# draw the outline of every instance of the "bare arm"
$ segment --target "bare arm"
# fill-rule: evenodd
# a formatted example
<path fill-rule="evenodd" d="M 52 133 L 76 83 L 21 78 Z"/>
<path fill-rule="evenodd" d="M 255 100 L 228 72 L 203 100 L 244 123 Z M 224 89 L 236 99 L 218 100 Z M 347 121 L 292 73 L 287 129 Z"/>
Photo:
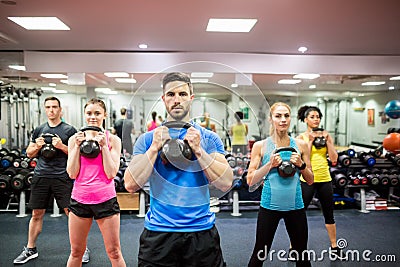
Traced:
<path fill-rule="evenodd" d="M 68 145 L 68 152 L 67 167 L 66 169 L 68 174 L 71 179 L 76 179 L 79 173 L 80 169 L 80 146 L 81 142 L 85 139 L 83 132 L 79 132 L 69 138 Z"/>
<path fill-rule="evenodd" d="M 44 139 L 43 137 L 39 137 L 34 141 L 36 142 L 30 142 L 27 148 L 26 152 L 28 157 L 31 158 L 37 157 L 43 145 L 45 144 Z"/>
<path fill-rule="evenodd" d="M 305 165 L 306 163 L 306 168 L 300 171 L 307 184 L 311 185 L 314 181 L 314 176 L 311 167 L 310 154 L 310 150 L 308 145 L 304 140 L 300 139 L 296 139 L 296 143 L 299 148 L 301 151 L 301 157 L 295 157 L 297 156 L 292 154 L 291 160 L 290 161 L 297 167 L 301 167 L 304 161 Z"/>
<path fill-rule="evenodd" d="M 99 143 L 102 148 L 101 150 L 103 163 L 103 167 L 106 175 L 108 179 L 113 179 L 116 175 L 119 169 L 120 161 L 121 141 L 119 137 L 115 135 L 109 135 L 109 139 L 110 140 L 106 141 L 106 136 L 104 133 L 100 133 L 94 138 L 100 140 Z M 108 141 L 110 142 L 111 148 L 110 150 L 108 147 Z"/>
<path fill-rule="evenodd" d="M 169 138 L 168 127 L 162 126 L 155 129 L 153 135 L 153 141 L 150 147 L 144 154 L 140 154 L 133 156 L 125 172 L 124 177 L 125 187 L 128 192 L 133 193 L 142 188 L 149 178 L 154 168 L 154 164 L 156 159 L 158 155 L 158 151 L 161 149 L 163 142 Z M 138 140 L 137 143 L 142 141 Z"/>
<path fill-rule="evenodd" d="M 332 138 L 328 133 L 325 138 L 326 138 L 327 144 L 328 155 L 330 160 L 331 161 L 333 166 L 335 166 L 337 164 L 338 154 L 334 145 L 334 143 Z"/>

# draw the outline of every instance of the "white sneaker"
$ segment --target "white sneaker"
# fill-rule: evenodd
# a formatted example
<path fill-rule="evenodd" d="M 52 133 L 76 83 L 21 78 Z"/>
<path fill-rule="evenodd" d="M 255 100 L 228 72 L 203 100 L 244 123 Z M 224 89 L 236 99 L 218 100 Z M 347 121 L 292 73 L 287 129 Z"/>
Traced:
<path fill-rule="evenodd" d="M 90 250 L 86 247 L 84 254 L 82 258 L 82 263 L 88 263 L 90 260 Z"/>

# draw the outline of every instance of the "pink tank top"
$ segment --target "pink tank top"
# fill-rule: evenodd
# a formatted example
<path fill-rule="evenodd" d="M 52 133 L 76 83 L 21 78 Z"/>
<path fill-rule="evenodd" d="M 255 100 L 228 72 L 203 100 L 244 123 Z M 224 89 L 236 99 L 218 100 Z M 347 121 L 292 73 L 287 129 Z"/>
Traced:
<path fill-rule="evenodd" d="M 157 125 L 155 121 L 152 121 L 150 126 L 148 127 L 148 131 L 150 131 L 158 127 L 157 126 Z"/>
<path fill-rule="evenodd" d="M 104 171 L 102 160 L 102 153 L 98 153 L 100 154 L 95 158 L 87 158 L 80 155 L 80 171 L 78 176 L 75 180 L 72 193 L 71 198 L 81 203 L 86 204 L 98 204 L 106 201 L 116 197 L 116 192 L 114 183 L 114 179 L 108 179 Z M 106 131 L 107 140 L 109 140 L 109 133 L 110 132 Z M 111 149 L 110 145 L 108 143 L 108 149 Z"/>

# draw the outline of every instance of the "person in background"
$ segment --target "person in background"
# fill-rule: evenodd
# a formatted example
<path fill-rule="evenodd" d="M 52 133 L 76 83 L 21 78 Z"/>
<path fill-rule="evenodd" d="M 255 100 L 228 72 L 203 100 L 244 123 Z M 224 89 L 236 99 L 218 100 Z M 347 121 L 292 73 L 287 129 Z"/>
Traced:
<path fill-rule="evenodd" d="M 120 109 L 121 119 L 117 120 L 114 124 L 113 128 L 112 133 L 117 135 L 122 141 L 122 150 L 121 150 L 124 154 L 124 151 L 129 154 L 131 155 L 133 151 L 133 146 L 131 134 L 135 134 L 135 129 L 134 131 L 133 123 L 131 120 L 127 119 L 127 109 L 124 107 Z"/>
<path fill-rule="evenodd" d="M 157 120 L 157 112 L 155 111 L 153 111 L 151 115 L 152 115 L 152 120 L 150 120 L 147 124 L 147 131 L 151 131 L 158 127 L 161 123 L 158 121 Z"/>
<path fill-rule="evenodd" d="M 134 155 L 124 175 L 125 186 L 128 191 L 132 193 L 140 189 L 148 182 L 150 187 L 150 206 L 145 218 L 144 229 L 140 237 L 140 242 L 138 258 L 138 266 L 189 266 L 220 267 L 224 265 L 219 234 L 215 225 L 215 214 L 210 211 L 210 200 L 209 183 L 223 192 L 227 191 L 232 187 L 233 179 L 233 173 L 224 155 L 223 143 L 217 134 L 200 126 L 190 118 L 190 109 L 194 98 L 192 82 L 187 74 L 173 72 L 166 75 L 163 79 L 163 92 L 162 99 L 168 114 L 165 124 L 180 122 L 186 123 L 190 127 L 180 129 L 174 128 L 170 129 L 163 125 L 140 136 L 134 146 Z M 182 160 L 178 162 L 163 162 L 160 151 L 165 141 L 172 138 L 185 139 L 192 152 L 190 160 Z M 187 164 L 183 169 L 178 163 Z"/>
<path fill-rule="evenodd" d="M 205 128 L 214 132 L 216 132 L 215 124 L 213 123 L 211 123 L 210 118 L 210 113 L 206 112 L 205 112 L 203 116 L 204 120 L 200 125 Z"/>
<path fill-rule="evenodd" d="M 248 129 L 248 125 L 242 122 L 243 118 L 243 112 L 239 111 L 238 110 L 235 114 L 236 123 L 230 127 L 230 134 L 232 137 L 232 153 L 241 153 L 246 156 L 248 149 L 248 143 L 247 139 Z"/>
<path fill-rule="evenodd" d="M 164 120 L 161 115 L 158 115 L 157 117 L 158 121 L 160 124 L 161 125 L 162 124 Z"/>
<path fill-rule="evenodd" d="M 68 267 L 77 266 L 81 266 L 81 261 L 84 254 L 88 236 L 93 220 L 96 220 L 103 237 L 106 252 L 113 267 L 122 266 L 126 266 L 121 250 L 120 243 L 120 209 L 117 200 L 115 187 L 113 179 L 116 175 L 118 171 L 120 163 L 121 140 L 118 136 L 110 134 L 108 131 L 99 131 L 87 130 L 84 132 L 80 131 L 70 138 L 68 144 L 68 150 L 67 171 L 71 178 L 75 180 L 69 206 L 70 213 L 69 218 L 69 234 L 71 250 L 67 264 Z M 84 108 L 85 119 L 88 126 L 95 126 L 101 128 L 107 115 L 106 110 L 106 106 L 102 100 L 94 98 L 88 101 Z M 100 148 L 100 153 L 95 157 L 86 157 L 80 154 L 80 149 L 81 143 L 86 140 L 96 140 Z"/>
<path fill-rule="evenodd" d="M 306 143 L 302 140 L 293 138 L 288 135 L 288 130 L 290 126 L 290 117 L 291 109 L 286 103 L 278 102 L 271 106 L 270 110 L 269 121 L 271 126 L 270 133 L 270 137 L 260 141 L 255 142 L 252 149 L 250 165 L 248 169 L 247 182 L 251 190 L 255 190 L 255 188 L 263 183 L 261 199 L 257 222 L 255 246 L 248 265 L 249 267 L 262 266 L 271 248 L 274 236 L 280 220 L 283 219 L 292 245 L 293 253 L 289 253 L 289 257 L 296 253 L 296 266 L 311 266 L 309 259 L 303 258 L 302 255 L 303 251 L 307 250 L 308 236 L 308 231 L 307 220 L 301 193 L 300 178 L 301 174 L 308 184 L 313 184 L 313 174 L 311 170 L 309 149 Z M 289 177 L 285 177 L 277 170 L 283 160 L 291 162 L 295 167 L 295 172 L 293 176 Z M 283 153 L 285 152 L 276 153 L 276 148 L 289 147 L 294 148 L 296 152 Z"/>
<path fill-rule="evenodd" d="M 37 164 L 34 170 L 34 175 L 32 179 L 30 199 L 28 207 L 32 209 L 32 218 L 30 219 L 28 235 L 28 243 L 19 256 L 14 260 L 14 264 L 23 264 L 39 255 L 36 246 L 37 239 L 43 228 L 43 219 L 51 197 L 53 194 L 59 208 L 63 209 L 66 215 L 69 215 L 68 206 L 73 184 L 73 180 L 71 180 L 66 171 L 68 148 L 68 139 L 76 133 L 76 129 L 72 126 L 62 121 L 62 110 L 60 100 L 53 96 L 49 96 L 44 101 L 44 107 L 47 118 L 47 122 L 34 129 L 31 139 L 26 151 L 29 158 L 37 158 Z M 46 143 L 43 134 L 52 134 L 55 136 L 51 138 L 51 143 L 55 150 L 54 156 L 50 158 L 41 152 Z M 89 253 L 86 249 L 84 261 L 89 262 Z"/>
<path fill-rule="evenodd" d="M 333 192 L 332 179 L 330 174 L 327 156 L 334 166 L 337 164 L 338 154 L 335 148 L 334 143 L 332 138 L 326 130 L 322 131 L 313 131 L 313 129 L 318 128 L 320 124 L 322 116 L 322 113 L 318 107 L 314 106 L 303 106 L 299 108 L 297 118 L 301 121 L 307 123 L 307 130 L 298 136 L 297 138 L 304 140 L 307 143 L 308 149 L 311 154 L 311 164 L 314 175 L 314 183 L 310 185 L 306 183 L 303 178 L 301 184 L 303 201 L 306 209 L 309 205 L 315 193 L 317 193 L 322 210 L 325 222 L 325 226 L 330 240 L 330 252 L 333 253 L 339 257 L 341 257 L 341 253 L 340 248 L 337 247 L 336 232 L 336 226 L 334 218 L 334 211 Z M 326 139 L 326 147 L 316 148 L 313 144 L 316 137 L 323 137 Z"/>

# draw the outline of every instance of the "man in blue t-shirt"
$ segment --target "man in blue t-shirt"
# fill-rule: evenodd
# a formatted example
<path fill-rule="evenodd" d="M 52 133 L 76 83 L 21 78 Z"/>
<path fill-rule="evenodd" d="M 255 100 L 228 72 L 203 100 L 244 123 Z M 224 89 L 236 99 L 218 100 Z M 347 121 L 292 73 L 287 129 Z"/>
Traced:
<path fill-rule="evenodd" d="M 163 266 L 223 266 L 223 260 L 219 235 L 215 225 L 215 214 L 210 211 L 209 201 L 210 197 L 208 185 L 210 184 L 222 191 L 227 191 L 231 188 L 233 180 L 233 172 L 225 158 L 223 143 L 217 134 L 200 126 L 190 120 L 190 108 L 194 98 L 193 89 L 189 76 L 183 73 L 174 72 L 166 75 L 163 80 L 163 93 L 162 98 L 168 114 L 165 125 L 170 125 L 173 121 L 186 124 L 183 128 L 169 128 L 163 125 L 140 136 L 134 146 L 133 157 L 124 175 L 125 187 L 130 192 L 135 192 L 144 186 L 148 181 L 150 186 L 150 207 L 146 215 L 144 229 L 141 235 L 138 259 L 139 266 L 159 266 L 162 262 Z M 191 149 L 192 153 L 190 159 L 183 158 L 174 162 L 171 157 L 161 157 L 161 151 L 164 143 L 171 138 L 184 140 Z"/>

